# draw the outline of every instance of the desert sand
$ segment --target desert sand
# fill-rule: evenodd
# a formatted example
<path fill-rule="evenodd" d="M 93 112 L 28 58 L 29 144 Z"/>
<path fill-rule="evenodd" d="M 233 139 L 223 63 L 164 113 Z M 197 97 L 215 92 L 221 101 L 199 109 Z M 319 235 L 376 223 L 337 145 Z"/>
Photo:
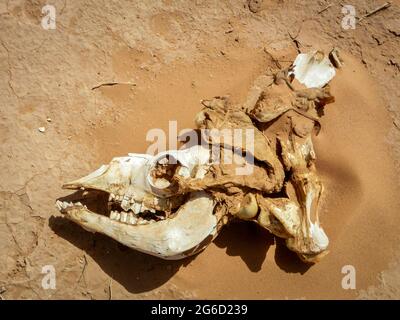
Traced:
<path fill-rule="evenodd" d="M 0 5 L 0 105 L 0 294 L 3 299 L 342 299 L 400 298 L 400 249 L 399 245 L 400 199 L 398 195 L 400 148 L 400 76 L 400 4 L 395 0 L 390 7 L 366 18 L 353 29 L 346 30 L 341 27 L 343 15 L 339 3 L 325 9 L 330 1 L 292 1 L 264 0 L 256 10 L 250 10 L 247 1 L 61 1 L 52 1 L 56 9 L 56 30 L 44 30 L 41 25 L 43 1 L 3 1 Z M 55 200 L 70 193 L 60 188 L 63 183 L 85 175 L 115 157 L 132 152 L 144 153 L 149 145 L 145 135 L 151 128 L 160 128 L 168 132 L 169 121 L 176 120 L 179 129 L 194 128 L 193 118 L 201 108 L 200 100 L 228 94 L 233 102 L 241 104 L 256 77 L 276 69 L 277 61 L 282 67 L 289 66 L 298 53 L 318 49 L 328 52 L 333 47 L 339 48 L 345 63 L 331 82 L 331 92 L 337 101 L 326 106 L 320 134 L 314 138 L 318 170 L 325 187 L 320 217 L 324 228 L 330 239 L 330 253 L 318 264 L 306 265 L 278 239 L 254 224 L 243 222 L 231 224 L 203 253 L 180 261 L 165 261 L 131 250 L 104 236 L 89 233 L 63 218 L 54 205 Z M 42 289 L 42 267 L 53 264 L 56 272 L 56 289 Z M 347 265 L 355 266 L 356 274 L 356 289 L 342 289 L 342 268 Z M 361 16 L 384 2 L 353 0 L 352 4 Z"/>

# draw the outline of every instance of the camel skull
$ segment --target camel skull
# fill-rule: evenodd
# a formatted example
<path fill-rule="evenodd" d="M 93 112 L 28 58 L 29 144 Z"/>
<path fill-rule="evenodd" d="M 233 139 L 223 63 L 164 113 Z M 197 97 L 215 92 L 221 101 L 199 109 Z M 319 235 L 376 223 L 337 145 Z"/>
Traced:
<path fill-rule="evenodd" d="M 194 119 L 201 133 L 210 130 L 253 129 L 252 148 L 232 140 L 218 145 L 208 133 L 201 136 L 204 143 L 181 150 L 171 150 L 154 155 L 136 154 L 115 158 L 107 165 L 80 179 L 67 183 L 63 187 L 69 189 L 84 190 L 83 194 L 97 193 L 107 195 L 106 208 L 100 215 L 82 202 L 57 201 L 57 207 L 66 217 L 89 231 L 102 233 L 133 249 L 166 259 L 180 259 L 201 251 L 216 237 L 224 225 L 236 219 L 255 222 L 276 236 L 286 239 L 287 247 L 297 253 L 304 262 L 316 262 L 327 253 L 329 241 L 319 221 L 318 206 L 323 187 L 315 168 L 315 153 L 312 142 L 312 134 L 320 129 L 319 119 L 321 110 L 325 104 L 333 102 L 327 83 L 334 75 L 333 67 L 321 52 L 298 56 L 295 66 L 271 76 L 261 76 L 256 81 L 243 105 L 234 107 L 225 96 L 203 101 L 204 108 Z M 216 147 L 224 157 L 239 160 L 226 163 L 212 159 Z M 238 175 L 235 170 L 244 166 L 251 166 L 250 174 Z M 253 161 L 249 162 L 247 156 L 251 154 Z M 307 88 L 308 82 L 316 86 Z"/>

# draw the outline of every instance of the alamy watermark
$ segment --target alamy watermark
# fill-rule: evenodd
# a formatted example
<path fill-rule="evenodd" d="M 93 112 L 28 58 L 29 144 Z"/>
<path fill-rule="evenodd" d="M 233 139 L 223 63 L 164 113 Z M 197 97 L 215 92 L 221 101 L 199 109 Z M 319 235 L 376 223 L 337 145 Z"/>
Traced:
<path fill-rule="evenodd" d="M 352 5 L 344 5 L 341 11 L 344 15 L 343 19 L 342 17 L 341 25 L 343 29 L 347 30 L 356 28 L 356 10 L 354 6 Z"/>
<path fill-rule="evenodd" d="M 56 288 L 56 273 L 55 269 L 53 265 L 46 265 L 42 267 L 41 273 L 44 274 L 45 274 L 42 279 L 41 283 L 42 287 L 44 290 L 48 290 L 50 289 L 55 290 Z"/>
<path fill-rule="evenodd" d="M 56 28 L 56 8 L 52 5 L 48 5 L 43 6 L 41 10 L 41 11 L 44 16 L 41 21 L 41 25 L 43 29 L 48 30 L 55 30 Z"/>
<path fill-rule="evenodd" d="M 253 173 L 254 157 L 254 148 L 255 132 L 253 128 L 242 129 L 238 128 L 234 129 L 200 129 L 202 130 L 185 129 L 181 130 L 178 135 L 177 126 L 177 121 L 169 121 L 169 125 L 168 134 L 163 130 L 159 128 L 154 128 L 148 131 L 146 137 L 146 141 L 153 143 L 147 149 L 146 154 L 153 155 L 167 150 L 167 136 L 168 138 L 168 146 L 170 150 L 178 150 L 178 142 L 184 143 L 180 149 L 184 149 L 199 145 L 210 149 L 212 164 L 236 164 L 235 170 L 237 175 L 249 175 Z M 168 164 L 175 164 L 177 160 L 170 156 Z"/>
<path fill-rule="evenodd" d="M 342 279 L 341 284 L 342 288 L 345 290 L 347 290 L 352 289 L 352 290 L 356 289 L 356 270 L 354 266 L 350 265 L 346 265 L 342 267 L 341 272 L 341 273 L 345 275 Z"/>

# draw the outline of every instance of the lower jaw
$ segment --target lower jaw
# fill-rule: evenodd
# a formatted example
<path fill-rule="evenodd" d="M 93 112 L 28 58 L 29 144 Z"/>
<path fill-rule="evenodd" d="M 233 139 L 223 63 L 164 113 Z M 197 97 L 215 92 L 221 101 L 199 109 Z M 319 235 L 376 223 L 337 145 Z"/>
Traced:
<path fill-rule="evenodd" d="M 210 239 L 209 243 L 218 234 L 217 225 L 217 218 L 213 215 L 214 205 L 212 198 L 203 192 L 201 192 L 192 198 L 180 208 L 174 217 L 159 221 L 145 224 L 140 224 L 132 225 L 113 220 L 106 216 L 95 213 L 91 211 L 84 206 L 79 204 L 74 204 L 61 211 L 68 219 L 73 221 L 78 224 L 87 231 L 102 233 L 131 248 L 145 253 L 165 259 L 181 259 L 198 252 L 205 247 L 205 240 Z"/>

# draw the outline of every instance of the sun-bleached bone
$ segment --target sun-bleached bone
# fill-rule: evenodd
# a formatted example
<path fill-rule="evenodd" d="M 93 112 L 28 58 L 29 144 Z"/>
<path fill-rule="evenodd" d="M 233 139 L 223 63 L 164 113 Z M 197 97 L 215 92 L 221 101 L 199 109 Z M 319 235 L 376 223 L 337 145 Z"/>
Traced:
<path fill-rule="evenodd" d="M 144 197 L 144 193 L 150 193 L 151 189 L 147 182 L 148 165 L 152 157 L 148 155 L 136 154 L 125 157 L 119 157 L 113 158 L 111 162 L 107 165 L 103 165 L 98 169 L 86 176 L 79 179 L 64 184 L 62 188 L 69 189 L 93 189 L 107 192 L 111 194 L 123 196 L 132 185 L 132 183 L 135 183 L 135 195 L 140 198 Z"/>
<path fill-rule="evenodd" d="M 315 154 L 310 133 L 303 138 L 291 132 L 286 139 L 279 139 L 282 149 L 282 156 L 285 167 L 285 169 L 292 172 L 290 180 L 295 190 L 297 201 L 300 205 L 299 214 L 299 225 L 296 236 L 288 239 L 287 244 L 289 248 L 298 253 L 301 258 L 307 261 L 313 261 L 319 259 L 319 255 L 327 249 L 329 242 L 328 238 L 320 225 L 318 212 L 319 202 L 323 189 L 322 183 L 316 173 L 315 162 Z"/>
<path fill-rule="evenodd" d="M 300 219 L 299 208 L 297 204 L 292 201 L 286 198 L 266 198 L 258 195 L 257 200 L 262 211 L 268 215 L 264 217 L 262 216 L 257 220 L 264 228 L 269 229 L 271 233 L 279 232 L 279 237 L 282 237 L 286 239 L 292 237 L 297 237 L 298 229 L 300 225 Z M 271 220 L 271 216 L 275 218 L 278 221 Z M 278 224 L 280 225 L 278 229 Z"/>
<path fill-rule="evenodd" d="M 145 253 L 166 259 L 174 260 L 183 258 L 199 252 L 210 242 L 214 239 L 218 232 L 217 223 L 217 218 L 213 214 L 215 203 L 212 197 L 203 192 L 199 192 L 193 194 L 185 204 L 181 206 L 177 213 L 173 218 L 150 224 L 142 225 L 132 226 L 115 221 L 105 216 L 94 213 L 83 206 L 75 204 L 62 209 L 66 217 L 80 225 L 88 231 L 102 233 L 131 248 Z"/>
<path fill-rule="evenodd" d="M 317 53 L 312 53 L 311 65 L 310 70 L 305 69 L 303 75 L 316 82 L 308 89 L 300 88 L 296 91 L 286 78 L 281 82 L 275 81 L 275 85 L 268 86 L 262 93 L 253 108 L 247 108 L 247 112 L 252 118 L 261 123 L 268 123 L 273 120 L 280 124 L 280 132 L 275 132 L 274 136 L 280 146 L 280 155 L 294 192 L 286 198 L 266 198 L 261 195 L 257 195 L 257 200 L 260 210 L 258 217 L 253 220 L 277 236 L 285 238 L 288 248 L 296 252 L 304 262 L 316 262 L 326 254 L 329 240 L 320 224 L 318 212 L 319 202 L 323 188 L 315 169 L 315 153 L 312 142 L 313 129 L 316 124 L 320 128 L 318 108 L 334 101 L 328 87 L 322 88 L 317 88 L 317 82 L 324 78 L 326 70 L 313 69 L 312 65 L 318 58 Z M 322 84 L 324 85 L 331 79 L 329 78 Z M 313 72 L 317 72 L 317 77 L 313 76 Z M 306 74 L 309 70 L 314 71 Z"/>
<path fill-rule="evenodd" d="M 149 167 L 149 171 L 147 175 L 147 179 L 153 193 L 159 196 L 169 197 L 175 194 L 174 190 L 168 189 L 171 185 L 172 181 L 166 177 L 156 177 L 157 169 L 164 166 L 166 170 L 172 170 L 171 165 L 179 164 L 176 174 L 180 179 L 203 179 L 209 168 L 211 160 L 210 149 L 200 145 L 195 145 L 190 148 L 181 150 L 171 150 L 159 153 L 150 160 Z"/>
<path fill-rule="evenodd" d="M 210 155 L 210 150 L 200 145 L 196 145 L 184 150 L 174 150 L 162 152 L 154 156 L 143 154 L 131 153 L 125 157 L 116 157 L 107 165 L 102 165 L 99 169 L 84 177 L 74 181 L 64 184 L 62 188 L 71 189 L 79 189 L 81 188 L 98 190 L 121 196 L 133 197 L 137 201 L 143 201 L 144 198 L 152 195 L 156 197 L 169 197 L 173 194 L 168 189 L 171 183 L 164 178 L 156 178 L 153 174 L 159 164 L 168 157 L 175 159 L 177 161 L 167 160 L 167 166 L 171 163 L 175 163 L 180 165 L 177 175 L 184 179 L 189 178 L 199 179 L 203 178 L 209 167 Z"/>
<path fill-rule="evenodd" d="M 289 73 L 294 75 L 297 80 L 308 88 L 320 88 L 327 84 L 335 75 L 335 69 L 331 62 L 330 63 L 329 57 L 320 51 L 315 51 L 308 53 L 302 53 L 298 55 L 293 63 L 293 71 Z"/>

